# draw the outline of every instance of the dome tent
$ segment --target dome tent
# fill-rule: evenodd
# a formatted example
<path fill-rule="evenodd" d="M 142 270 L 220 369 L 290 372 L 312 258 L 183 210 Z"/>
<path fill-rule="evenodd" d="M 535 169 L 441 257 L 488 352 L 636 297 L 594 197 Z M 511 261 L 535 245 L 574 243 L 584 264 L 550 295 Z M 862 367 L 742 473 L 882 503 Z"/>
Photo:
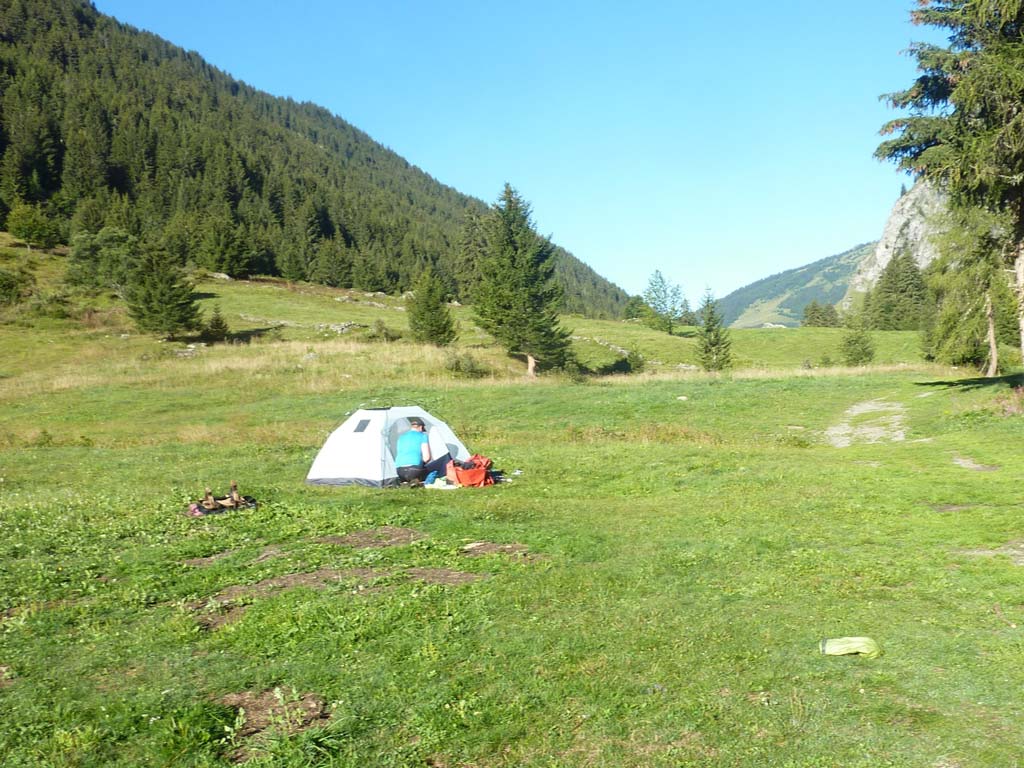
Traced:
<path fill-rule="evenodd" d="M 394 459 L 399 436 L 410 429 L 408 418 L 419 417 L 425 424 L 432 456 L 440 457 L 447 453 L 454 459 L 464 461 L 470 459 L 469 451 L 444 422 L 417 406 L 395 406 L 387 408 L 361 409 L 355 412 L 329 436 L 321 448 L 307 474 L 306 484 L 325 485 L 363 485 L 373 487 L 395 486 L 399 484 Z"/>

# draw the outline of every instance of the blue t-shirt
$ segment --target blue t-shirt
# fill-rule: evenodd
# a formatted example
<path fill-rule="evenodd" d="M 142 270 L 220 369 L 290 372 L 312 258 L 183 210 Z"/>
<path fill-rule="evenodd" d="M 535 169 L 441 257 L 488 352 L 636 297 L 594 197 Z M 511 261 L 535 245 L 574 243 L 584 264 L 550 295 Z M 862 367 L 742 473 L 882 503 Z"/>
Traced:
<path fill-rule="evenodd" d="M 395 461 L 396 467 L 413 466 L 423 466 L 422 445 L 429 442 L 429 438 L 427 434 L 414 429 L 410 429 L 398 438 Z"/>

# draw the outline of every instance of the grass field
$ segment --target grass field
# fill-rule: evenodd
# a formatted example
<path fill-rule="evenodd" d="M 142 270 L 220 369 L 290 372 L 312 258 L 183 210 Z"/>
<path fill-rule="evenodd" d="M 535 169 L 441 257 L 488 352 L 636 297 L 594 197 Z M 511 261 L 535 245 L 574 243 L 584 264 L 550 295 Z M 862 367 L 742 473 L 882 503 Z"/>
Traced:
<path fill-rule="evenodd" d="M 692 339 L 663 337 L 640 327 L 569 318 L 579 345 L 637 347 L 663 363 L 641 376 L 524 381 L 521 367 L 467 332 L 460 346 L 491 370 L 482 380 L 459 379 L 445 367 L 445 353 L 402 342 L 370 344 L 317 325 L 350 322 L 404 325 L 396 300 L 261 284 L 201 285 L 236 331 L 257 330 L 248 344 L 189 349 L 132 334 L 115 305 L 71 318 L 10 317 L 0 332 L 0 760 L 6 766 L 308 766 L 900 766 L 956 768 L 1020 765 L 1024 707 L 1024 602 L 1022 595 L 1022 376 L 985 381 L 918 363 L 904 335 L 878 336 L 889 366 L 857 371 L 802 368 L 821 356 L 829 332 L 803 329 L 734 334 L 746 370 L 719 379 L 675 368 L 692 360 Z M 352 409 L 415 402 L 447 421 L 473 450 L 488 454 L 514 482 L 451 492 L 306 487 L 302 480 L 322 440 Z M 192 520 L 181 513 L 207 484 L 222 493 L 233 478 L 260 508 Z M 884 650 L 880 658 L 822 656 L 821 638 L 870 635 Z"/>

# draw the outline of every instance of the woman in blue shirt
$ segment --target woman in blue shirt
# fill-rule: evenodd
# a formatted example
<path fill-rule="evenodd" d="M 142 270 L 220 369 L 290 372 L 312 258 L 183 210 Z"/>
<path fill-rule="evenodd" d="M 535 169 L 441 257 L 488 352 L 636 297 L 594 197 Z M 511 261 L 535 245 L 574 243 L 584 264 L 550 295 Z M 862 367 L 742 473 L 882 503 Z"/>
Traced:
<path fill-rule="evenodd" d="M 426 474 L 425 465 L 432 460 L 429 441 L 424 422 L 419 417 L 409 417 L 410 429 L 399 437 L 397 441 L 395 462 L 398 476 L 404 482 L 415 484 L 421 482 Z"/>

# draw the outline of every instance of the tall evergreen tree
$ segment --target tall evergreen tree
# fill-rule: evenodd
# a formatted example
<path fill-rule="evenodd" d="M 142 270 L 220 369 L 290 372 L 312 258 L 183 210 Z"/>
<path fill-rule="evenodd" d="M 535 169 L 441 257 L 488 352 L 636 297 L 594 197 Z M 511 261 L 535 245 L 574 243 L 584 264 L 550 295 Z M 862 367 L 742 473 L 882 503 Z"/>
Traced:
<path fill-rule="evenodd" d="M 431 268 L 427 267 L 420 276 L 415 285 L 413 297 L 407 301 L 409 326 L 414 340 L 442 347 L 447 346 L 457 339 L 455 322 L 445 301 L 444 287 Z"/>
<path fill-rule="evenodd" d="M 1024 0 L 921 0 L 911 13 L 913 21 L 949 31 L 948 47 L 920 43 L 911 48 L 921 74 L 910 88 L 888 96 L 893 107 L 909 110 L 909 115 L 892 120 L 883 127 L 883 133 L 896 135 L 879 146 L 875 155 L 896 161 L 901 168 L 941 185 L 957 207 L 980 207 L 993 213 L 1007 215 L 1010 222 L 1008 261 L 1012 262 L 1016 295 L 1019 345 L 1024 356 L 1024 152 L 1024 125 L 1020 118 L 1024 94 L 1024 67 Z"/>
<path fill-rule="evenodd" d="M 697 359 L 703 369 L 707 371 L 721 371 L 730 368 L 732 364 L 731 343 L 731 336 L 723 321 L 723 317 L 717 308 L 717 303 L 713 298 L 710 292 L 706 292 L 703 298 L 701 306 L 698 310 L 699 329 L 698 334 Z"/>
<path fill-rule="evenodd" d="M 991 215 L 980 208 L 958 208 L 953 211 L 943 235 L 938 242 L 940 257 L 929 267 L 926 277 L 930 298 L 923 334 L 923 347 L 927 358 L 956 365 L 986 366 L 988 375 L 994 375 L 999 370 L 999 343 L 1016 343 L 1016 302 L 1004 275 L 1004 258 L 1008 228 L 1004 217 Z"/>
<path fill-rule="evenodd" d="M 477 289 L 475 309 L 479 325 L 511 353 L 526 355 L 529 375 L 533 376 L 538 363 L 548 367 L 562 367 L 570 359 L 569 332 L 560 327 L 556 313 L 562 291 L 553 281 L 554 262 L 554 247 L 550 240 L 537 234 L 532 223 L 530 206 L 507 182 L 500 198 L 493 208 L 485 226 L 487 250 L 483 265 L 482 279 Z"/>
<path fill-rule="evenodd" d="M 865 303 L 866 322 L 870 328 L 881 330 L 920 330 L 924 319 L 927 300 L 927 290 L 919 267 L 911 254 L 905 251 L 893 256 L 883 270 Z"/>
<path fill-rule="evenodd" d="M 141 331 L 171 337 L 183 330 L 192 330 L 200 327 L 201 319 L 192 284 L 186 280 L 181 270 L 173 265 L 167 255 L 154 247 L 143 251 L 136 267 L 132 272 L 126 291 L 126 298 L 129 314 Z"/>
<path fill-rule="evenodd" d="M 823 325 L 823 320 L 822 307 L 817 300 L 812 300 L 804 309 L 802 317 L 801 325 L 807 327 L 819 327 Z"/>

